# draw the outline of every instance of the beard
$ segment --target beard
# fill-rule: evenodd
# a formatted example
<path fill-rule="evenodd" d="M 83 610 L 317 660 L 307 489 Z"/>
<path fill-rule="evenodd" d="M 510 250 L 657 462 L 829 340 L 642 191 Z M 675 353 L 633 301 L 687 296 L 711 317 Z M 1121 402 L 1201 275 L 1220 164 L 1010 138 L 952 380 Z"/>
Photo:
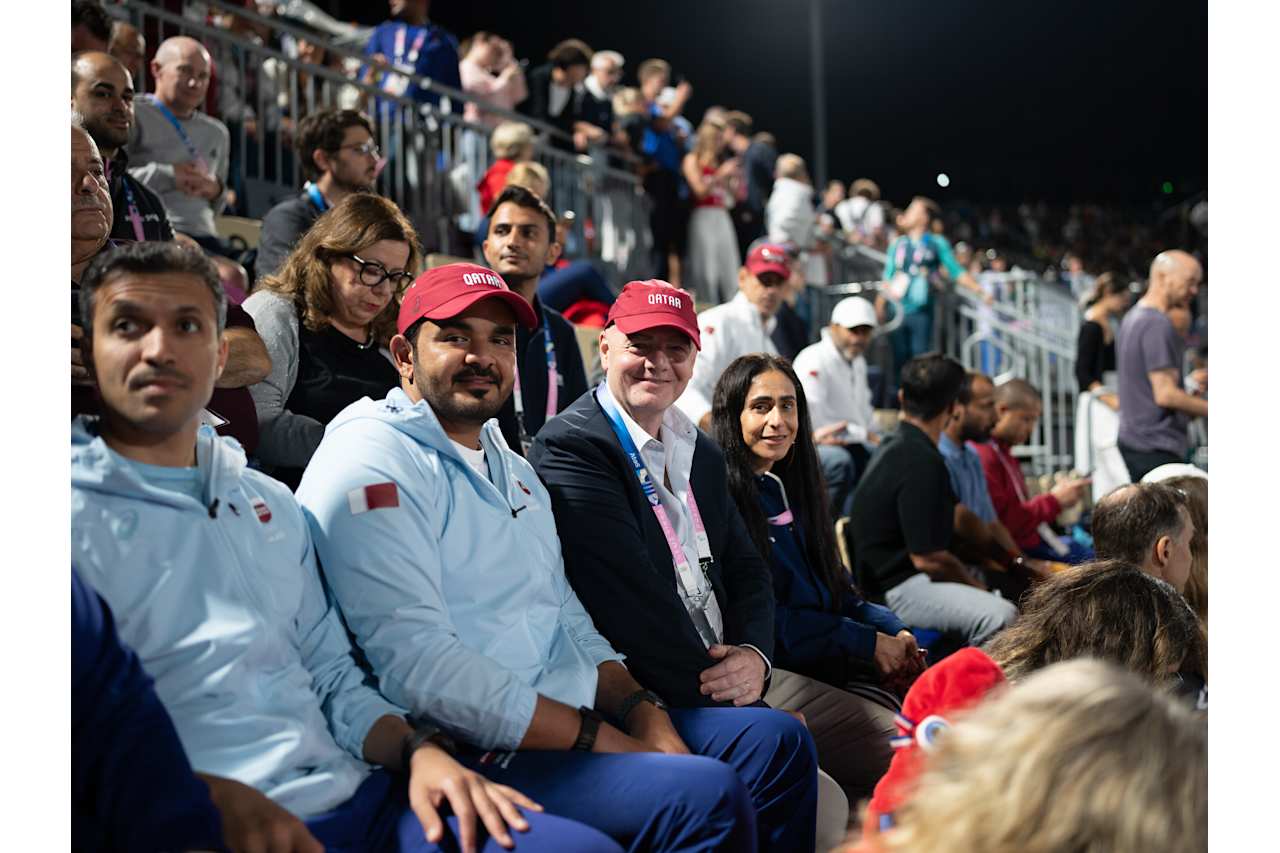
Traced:
<path fill-rule="evenodd" d="M 962 442 L 967 442 L 984 443 L 991 438 L 991 430 L 982 428 L 967 421 L 962 424 L 961 433 L 961 438 Z"/>
<path fill-rule="evenodd" d="M 445 377 L 433 376 L 423 369 L 415 351 L 414 358 L 414 384 L 421 397 L 426 400 L 439 419 L 454 424 L 481 425 L 498 414 L 512 391 L 513 379 L 503 382 L 501 376 L 495 371 L 467 367 Z M 457 388 L 457 383 L 474 377 L 483 377 L 493 380 L 494 391 Z"/>
<path fill-rule="evenodd" d="M 90 122 L 86 121 L 85 129 L 100 148 L 111 148 L 118 149 L 126 144 L 129 138 L 129 131 L 113 128 L 100 121 Z"/>

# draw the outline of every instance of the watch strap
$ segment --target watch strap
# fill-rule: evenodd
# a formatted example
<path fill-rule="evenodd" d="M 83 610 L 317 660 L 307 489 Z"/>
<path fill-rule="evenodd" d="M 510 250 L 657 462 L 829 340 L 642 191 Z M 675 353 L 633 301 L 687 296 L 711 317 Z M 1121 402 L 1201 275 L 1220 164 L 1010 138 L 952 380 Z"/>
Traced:
<path fill-rule="evenodd" d="M 620 705 L 617 714 L 617 720 L 625 725 L 628 716 L 641 702 L 648 702 L 661 710 L 665 710 L 669 707 L 659 696 L 651 691 L 643 688 L 627 696 Z"/>
<path fill-rule="evenodd" d="M 594 709 L 583 706 L 578 709 L 581 719 L 581 727 L 572 749 L 589 752 L 593 749 L 600 725 L 604 720 L 602 714 Z"/>

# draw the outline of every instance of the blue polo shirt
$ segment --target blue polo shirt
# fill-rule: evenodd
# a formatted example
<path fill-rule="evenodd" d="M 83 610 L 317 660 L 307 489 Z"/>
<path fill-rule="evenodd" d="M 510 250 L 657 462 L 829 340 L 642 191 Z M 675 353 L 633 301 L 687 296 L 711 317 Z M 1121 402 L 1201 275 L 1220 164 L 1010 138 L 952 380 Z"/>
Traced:
<path fill-rule="evenodd" d="M 943 457 L 950 476 L 952 487 L 959 500 L 984 522 L 990 524 L 998 519 L 990 497 L 980 458 L 976 452 L 968 447 L 957 445 L 944 432 L 940 438 L 938 447 Z"/>

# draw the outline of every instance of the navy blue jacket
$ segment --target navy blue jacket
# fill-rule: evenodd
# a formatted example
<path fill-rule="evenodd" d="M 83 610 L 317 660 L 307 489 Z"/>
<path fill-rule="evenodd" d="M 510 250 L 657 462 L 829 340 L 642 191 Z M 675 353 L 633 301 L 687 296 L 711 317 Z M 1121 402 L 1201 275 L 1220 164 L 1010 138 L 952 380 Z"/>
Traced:
<path fill-rule="evenodd" d="M 517 358 L 527 436 L 535 436 L 545 423 L 548 386 L 548 376 L 545 347 L 546 335 L 550 332 L 555 352 L 558 378 L 557 411 L 563 411 L 587 390 L 586 373 L 574 326 L 558 312 L 543 304 L 536 293 L 532 303 L 540 325 L 532 330 L 517 326 Z M 497 415 L 500 429 L 509 447 L 518 454 L 522 454 L 512 392 Z"/>
<path fill-rule="evenodd" d="M 654 514 L 592 389 L 539 431 L 529 458 L 549 491 L 568 579 L 600 632 L 625 659 L 636 680 L 675 707 L 723 706 L 700 693 L 700 673 L 713 664 L 679 596 L 671 553 Z M 724 456 L 710 438 L 698 432 L 690 479 L 715 559 L 709 577 L 724 617 L 726 645 L 753 644 L 772 661 L 774 641 L 774 596 L 768 566 L 752 544 L 740 514 L 728 491 Z"/>
<path fill-rule="evenodd" d="M 134 652 L 120 642 L 110 610 L 93 589 L 83 582 L 73 568 L 71 581 L 72 633 L 72 848 L 78 851 L 145 851 L 203 849 L 222 849 L 220 814 L 211 802 L 206 785 L 194 775 L 172 723 Z"/>
<path fill-rule="evenodd" d="M 792 524 L 768 526 L 771 545 L 770 559 L 776 603 L 775 620 L 776 650 L 775 665 L 841 687 L 873 663 L 877 631 L 892 636 L 907 627 L 889 608 L 864 601 L 858 596 L 850 583 L 837 608 L 833 609 L 830 591 L 811 566 L 804 551 L 799 526 Z M 755 479 L 761 509 L 767 519 L 781 515 L 786 508 L 781 485 L 771 477 L 758 475 Z M 792 506 L 793 516 L 802 510 Z"/>

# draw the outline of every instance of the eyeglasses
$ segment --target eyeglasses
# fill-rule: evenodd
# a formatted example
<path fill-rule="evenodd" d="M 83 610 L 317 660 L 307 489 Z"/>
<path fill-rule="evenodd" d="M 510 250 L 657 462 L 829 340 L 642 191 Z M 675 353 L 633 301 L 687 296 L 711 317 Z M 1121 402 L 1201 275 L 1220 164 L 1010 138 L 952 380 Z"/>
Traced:
<path fill-rule="evenodd" d="M 358 144 L 339 145 L 339 150 L 350 149 L 354 151 L 358 154 L 371 156 L 377 159 L 380 155 L 380 150 L 376 144 L 371 140 Z"/>
<path fill-rule="evenodd" d="M 367 261 L 354 254 L 348 256 L 360 266 L 359 279 L 362 284 L 371 288 L 375 288 L 385 281 L 390 280 L 397 294 L 403 293 L 414 282 L 414 276 L 407 271 L 394 273 L 387 270 L 385 266 L 376 261 Z"/>

